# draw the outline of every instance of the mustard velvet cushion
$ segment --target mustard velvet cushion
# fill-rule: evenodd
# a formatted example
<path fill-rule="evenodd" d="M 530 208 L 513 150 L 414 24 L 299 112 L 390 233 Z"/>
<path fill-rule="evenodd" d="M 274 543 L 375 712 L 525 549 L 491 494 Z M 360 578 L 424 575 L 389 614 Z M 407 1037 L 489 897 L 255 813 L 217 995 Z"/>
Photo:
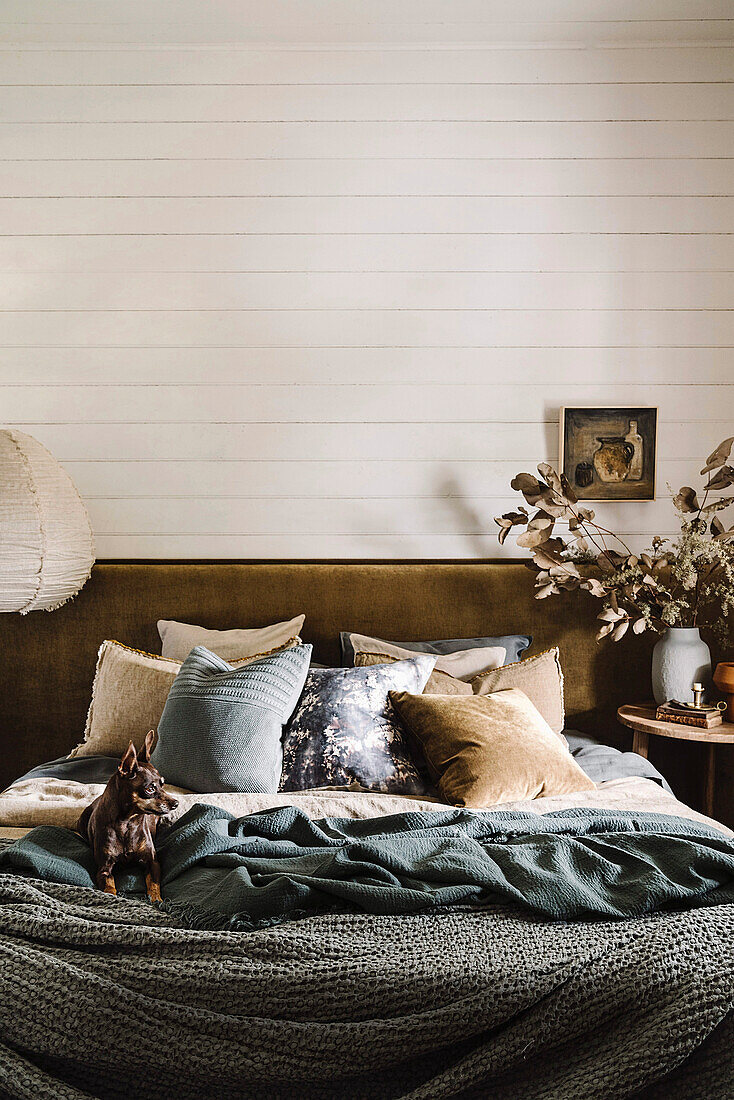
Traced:
<path fill-rule="evenodd" d="M 522 691 L 513 688 L 484 696 L 415 695 L 404 692 L 390 692 L 391 701 L 404 725 L 425 756 L 429 771 L 444 801 L 458 806 L 474 808 L 592 789 L 595 785 L 578 766 L 568 750 Z"/>

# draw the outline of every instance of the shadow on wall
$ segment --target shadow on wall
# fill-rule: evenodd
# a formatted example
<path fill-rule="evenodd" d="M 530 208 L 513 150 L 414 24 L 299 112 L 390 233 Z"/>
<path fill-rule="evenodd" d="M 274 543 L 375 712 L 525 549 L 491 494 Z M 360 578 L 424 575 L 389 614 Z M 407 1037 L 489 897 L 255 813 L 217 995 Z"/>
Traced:
<path fill-rule="evenodd" d="M 556 405 L 552 406 L 544 405 L 544 424 L 545 456 L 539 456 L 534 459 L 533 466 L 535 467 L 540 461 L 552 461 L 547 456 L 555 456 L 559 454 L 559 432 L 560 410 Z"/>
<path fill-rule="evenodd" d="M 445 477 L 441 478 L 436 486 L 437 494 L 445 508 L 446 513 L 451 517 L 457 532 L 463 536 L 467 543 L 467 556 L 471 557 L 488 558 L 497 557 L 499 549 L 495 534 L 496 529 L 492 517 L 488 518 L 480 513 L 465 494 L 457 477 L 450 472 Z"/>

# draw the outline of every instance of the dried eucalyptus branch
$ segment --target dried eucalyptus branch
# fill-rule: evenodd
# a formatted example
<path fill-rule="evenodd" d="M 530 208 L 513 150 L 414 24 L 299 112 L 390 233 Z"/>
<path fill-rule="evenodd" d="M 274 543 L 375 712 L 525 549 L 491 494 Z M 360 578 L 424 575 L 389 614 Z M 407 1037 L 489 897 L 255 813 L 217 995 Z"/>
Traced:
<path fill-rule="evenodd" d="M 499 541 L 503 545 L 513 528 L 522 528 L 516 544 L 529 550 L 536 570 L 535 598 L 540 599 L 565 591 L 582 589 L 603 601 L 597 641 L 607 636 L 618 642 L 630 628 L 638 635 L 648 629 L 663 631 L 669 626 L 693 626 L 709 624 L 725 635 L 727 618 L 734 609 L 734 525 L 726 529 L 718 514 L 734 504 L 734 495 L 708 497 L 734 485 L 734 466 L 727 465 L 734 443 L 734 436 L 723 441 L 708 457 L 700 475 L 708 477 L 700 496 L 691 486 L 683 486 L 672 499 L 682 528 L 679 536 L 666 548 L 669 540 L 654 536 L 650 551 L 636 556 L 618 535 L 597 523 L 594 511 L 581 506 L 567 478 L 545 462 L 537 467 L 540 477 L 522 472 L 511 481 L 511 487 L 521 493 L 533 512 L 522 506 L 494 519 L 500 528 Z M 559 535 L 555 530 L 558 523 L 568 526 L 568 534 Z"/>

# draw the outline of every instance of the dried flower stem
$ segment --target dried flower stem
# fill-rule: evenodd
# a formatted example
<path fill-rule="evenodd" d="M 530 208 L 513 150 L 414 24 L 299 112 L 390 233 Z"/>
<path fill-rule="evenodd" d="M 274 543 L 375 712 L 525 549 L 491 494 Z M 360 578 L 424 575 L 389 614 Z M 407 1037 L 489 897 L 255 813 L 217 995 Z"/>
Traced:
<path fill-rule="evenodd" d="M 522 528 L 517 544 L 530 550 L 536 570 L 536 599 L 580 588 L 603 600 L 598 638 L 609 635 L 618 642 L 631 624 L 635 634 L 650 628 L 661 632 L 671 625 L 709 625 L 725 633 L 727 617 L 734 611 L 734 525 L 726 531 L 718 515 L 734 503 L 734 496 L 709 500 L 710 492 L 734 486 L 734 467 L 727 464 L 734 442 L 734 436 L 722 442 L 708 458 L 700 474 L 709 475 L 700 499 L 693 488 L 684 485 L 673 500 L 680 521 L 681 533 L 669 549 L 665 549 L 666 540 L 655 535 L 650 551 L 636 556 L 621 537 L 594 521 L 594 513 L 581 505 L 567 479 L 544 462 L 537 467 L 542 480 L 528 473 L 518 474 L 511 483 L 537 511 L 530 515 L 525 508 L 496 517 L 502 544 L 514 527 Z M 557 520 L 565 521 L 570 529 L 567 540 L 553 533 Z M 625 553 L 610 549 L 606 538 L 614 539 Z M 588 575 L 580 574 L 578 564 L 588 565 Z"/>

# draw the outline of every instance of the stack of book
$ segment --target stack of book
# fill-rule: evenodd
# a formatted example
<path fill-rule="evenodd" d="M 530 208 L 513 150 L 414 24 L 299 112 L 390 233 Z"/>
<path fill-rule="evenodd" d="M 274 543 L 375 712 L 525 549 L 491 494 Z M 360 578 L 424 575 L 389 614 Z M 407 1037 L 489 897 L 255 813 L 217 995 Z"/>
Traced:
<path fill-rule="evenodd" d="M 675 700 L 671 700 L 657 707 L 656 716 L 657 721 L 667 721 L 707 729 L 720 725 L 722 721 L 722 713 L 716 706 L 706 706 L 694 709 Z"/>

